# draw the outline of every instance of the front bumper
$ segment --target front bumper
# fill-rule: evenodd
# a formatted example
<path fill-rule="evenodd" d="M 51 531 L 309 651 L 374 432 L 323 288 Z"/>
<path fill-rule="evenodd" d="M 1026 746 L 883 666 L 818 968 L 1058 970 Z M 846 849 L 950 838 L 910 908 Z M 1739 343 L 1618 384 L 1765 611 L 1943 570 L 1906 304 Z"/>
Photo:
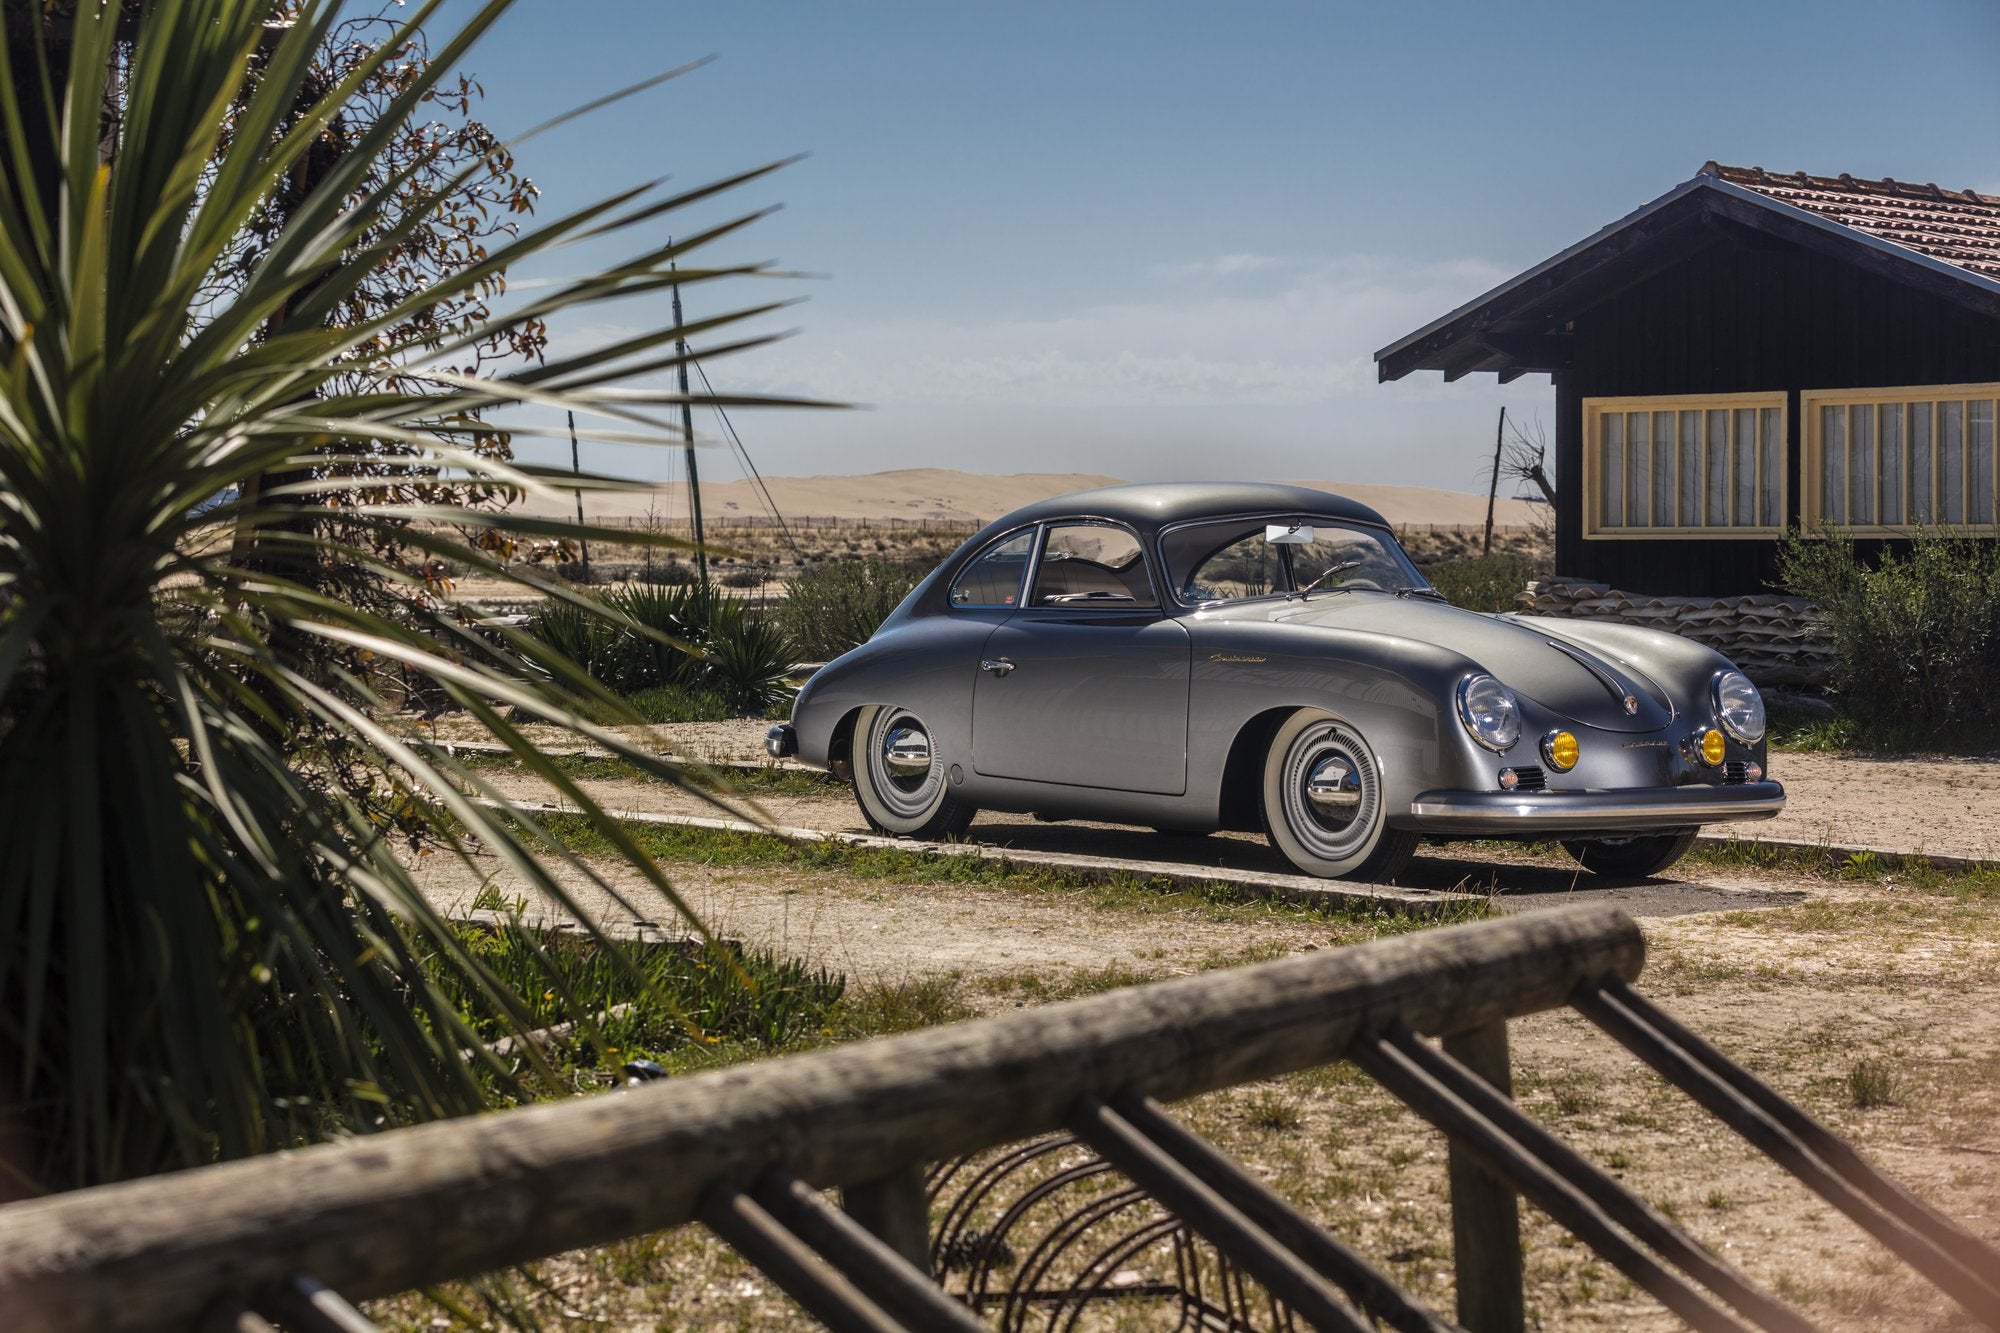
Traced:
<path fill-rule="evenodd" d="M 770 727 L 766 732 L 765 745 L 768 754 L 777 760 L 798 754 L 798 742 L 796 730 L 791 723 L 778 723 Z"/>
<path fill-rule="evenodd" d="M 1413 824 L 1425 832 L 1458 835 L 1529 834 L 1538 835 L 1641 832 L 1774 817 L 1783 809 L 1786 797 L 1781 783 L 1770 781 L 1729 786 L 1693 785 L 1683 787 L 1517 793 L 1503 792 L 1436 791 L 1420 794 L 1409 806 Z"/>

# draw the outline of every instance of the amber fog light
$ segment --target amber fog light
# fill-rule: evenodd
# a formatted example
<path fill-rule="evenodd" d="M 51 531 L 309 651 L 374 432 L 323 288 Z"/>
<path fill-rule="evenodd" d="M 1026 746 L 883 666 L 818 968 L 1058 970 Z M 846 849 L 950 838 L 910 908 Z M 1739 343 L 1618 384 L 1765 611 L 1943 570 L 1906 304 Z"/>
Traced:
<path fill-rule="evenodd" d="M 1719 765 L 1723 762 L 1725 755 L 1725 739 L 1721 730 L 1710 728 L 1700 737 L 1700 753 L 1702 761 L 1711 767 Z"/>
<path fill-rule="evenodd" d="M 1580 752 L 1579 744 L 1574 735 L 1566 731 L 1558 730 L 1548 734 L 1541 742 L 1541 752 L 1548 765 L 1559 772 L 1566 772 L 1572 769 L 1578 761 Z"/>

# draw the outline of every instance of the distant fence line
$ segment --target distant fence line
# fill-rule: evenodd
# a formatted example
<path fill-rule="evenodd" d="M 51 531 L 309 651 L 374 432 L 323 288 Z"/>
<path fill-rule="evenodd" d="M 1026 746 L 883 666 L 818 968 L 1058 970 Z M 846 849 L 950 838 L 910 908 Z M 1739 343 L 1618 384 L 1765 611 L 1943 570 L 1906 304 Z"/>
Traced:
<path fill-rule="evenodd" d="M 919 533 L 970 534 L 986 524 L 986 519 L 941 519 L 804 515 L 784 517 L 781 525 L 794 531 L 887 530 Z M 594 525 L 613 529 L 644 530 L 655 528 L 670 532 L 690 526 L 686 515 L 650 518 L 641 515 L 604 517 L 591 520 Z M 1409 534 L 1483 536 L 1484 524 L 1399 523 L 1390 525 L 1399 536 Z M 718 530 L 730 528 L 777 530 L 782 522 L 765 515 L 724 514 L 705 514 L 705 526 Z M 1529 524 L 1495 524 L 1494 535 L 1530 534 L 1538 529 Z"/>

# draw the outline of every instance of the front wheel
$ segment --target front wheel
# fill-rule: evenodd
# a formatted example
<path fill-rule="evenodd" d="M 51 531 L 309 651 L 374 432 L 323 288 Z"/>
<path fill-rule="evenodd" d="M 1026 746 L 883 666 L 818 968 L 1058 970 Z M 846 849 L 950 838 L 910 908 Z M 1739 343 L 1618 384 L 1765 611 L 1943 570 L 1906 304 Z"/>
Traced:
<path fill-rule="evenodd" d="M 1308 710 L 1292 715 L 1274 736 L 1263 767 L 1262 808 L 1267 837 L 1276 851 L 1300 871 L 1317 877 L 1391 881 L 1404 869 L 1418 845 L 1418 834 L 1386 826 L 1387 808 L 1377 761 L 1360 734 L 1329 714 Z"/>
<path fill-rule="evenodd" d="M 853 787 L 866 822 L 879 833 L 928 839 L 949 838 L 965 831 L 976 813 L 976 807 L 953 796 L 946 776 L 947 766 L 935 748 L 928 728 L 909 710 L 894 706 L 870 706 L 860 711 L 853 733 L 852 752 Z"/>
<path fill-rule="evenodd" d="M 1685 829 L 1662 834 L 1587 840 L 1565 840 L 1561 846 L 1584 868 L 1598 875 L 1625 878 L 1644 878 L 1656 875 L 1678 862 L 1692 846 L 1697 834 L 1697 829 Z"/>

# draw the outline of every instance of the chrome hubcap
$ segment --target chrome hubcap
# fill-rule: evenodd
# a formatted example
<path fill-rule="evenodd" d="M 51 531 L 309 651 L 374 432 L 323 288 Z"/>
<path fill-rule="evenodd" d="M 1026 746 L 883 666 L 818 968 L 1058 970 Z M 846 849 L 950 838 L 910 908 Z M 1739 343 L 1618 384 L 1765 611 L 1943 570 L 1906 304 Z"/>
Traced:
<path fill-rule="evenodd" d="M 892 777 L 903 780 L 921 779 L 928 775 L 933 760 L 930 740 L 926 733 L 906 723 L 890 730 L 883 741 L 883 766 Z"/>
<path fill-rule="evenodd" d="M 1359 773 L 1345 755 L 1333 754 L 1320 759 L 1311 768 L 1306 778 L 1305 794 L 1321 821 L 1343 824 L 1350 822 L 1361 801 L 1361 786 Z"/>

